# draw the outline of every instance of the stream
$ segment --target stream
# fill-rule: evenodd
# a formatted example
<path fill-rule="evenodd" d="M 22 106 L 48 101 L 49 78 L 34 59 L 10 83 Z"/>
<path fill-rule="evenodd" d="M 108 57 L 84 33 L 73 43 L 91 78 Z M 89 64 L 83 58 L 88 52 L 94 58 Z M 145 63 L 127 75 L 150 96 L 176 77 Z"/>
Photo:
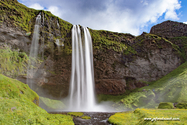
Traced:
<path fill-rule="evenodd" d="M 84 115 L 89 116 L 92 118 L 90 119 L 83 119 L 79 117 L 74 117 L 73 115 L 73 120 L 75 124 L 76 125 L 113 125 L 109 123 L 108 122 L 108 118 L 112 115 L 116 113 L 114 112 L 84 112 L 83 111 Z M 48 113 L 55 114 L 66 114 L 69 112 L 50 112 Z"/>

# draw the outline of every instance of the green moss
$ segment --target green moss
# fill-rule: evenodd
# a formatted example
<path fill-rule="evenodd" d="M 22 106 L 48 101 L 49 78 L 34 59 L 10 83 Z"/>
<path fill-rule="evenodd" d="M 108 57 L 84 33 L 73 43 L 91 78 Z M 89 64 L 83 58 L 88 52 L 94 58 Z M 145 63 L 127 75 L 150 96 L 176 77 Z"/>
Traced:
<path fill-rule="evenodd" d="M 174 108 L 173 103 L 169 102 L 161 102 L 158 107 L 158 109 L 173 109 Z"/>
<path fill-rule="evenodd" d="M 9 78 L 0 74 L 0 124 L 3 125 L 19 124 L 20 125 L 32 124 L 43 125 L 58 125 L 56 124 L 65 125 L 73 125 L 73 118 L 70 116 L 59 114 L 49 114 L 44 110 L 37 106 L 39 100 L 39 96 L 33 91 L 25 84 L 17 80 Z M 36 104 L 32 103 L 35 102 Z"/>
<path fill-rule="evenodd" d="M 66 114 L 73 116 L 79 117 L 83 115 L 85 115 L 81 112 L 69 112 Z"/>
<path fill-rule="evenodd" d="M 85 119 L 91 119 L 91 117 L 87 116 L 83 116 L 80 118 Z"/>

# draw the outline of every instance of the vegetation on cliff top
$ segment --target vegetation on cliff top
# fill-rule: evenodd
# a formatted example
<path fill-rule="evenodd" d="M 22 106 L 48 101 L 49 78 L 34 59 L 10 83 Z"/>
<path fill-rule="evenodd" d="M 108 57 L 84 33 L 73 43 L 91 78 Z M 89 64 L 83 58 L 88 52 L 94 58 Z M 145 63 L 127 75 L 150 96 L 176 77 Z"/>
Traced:
<path fill-rule="evenodd" d="M 155 48 L 161 49 L 170 47 L 174 49 L 177 53 L 177 54 L 181 54 L 180 50 L 179 52 L 179 47 L 170 41 L 162 37 L 160 37 L 154 34 L 146 33 L 144 32 L 143 34 L 136 37 L 135 42 L 132 46 L 137 52 L 137 49 L 139 49 L 138 52 L 139 50 L 139 54 L 140 54 L 144 52 L 148 52 Z M 146 48 L 148 49 L 145 49 Z"/>
<path fill-rule="evenodd" d="M 59 114 L 49 114 L 44 110 L 37 106 L 40 97 L 25 84 L 17 80 L 9 78 L 0 74 L 0 124 L 3 125 L 14 124 L 18 125 L 29 124 L 36 124 L 55 125 L 59 124 L 64 125 L 73 125 L 73 118 L 70 116 Z M 36 104 L 32 103 L 35 102 Z"/>

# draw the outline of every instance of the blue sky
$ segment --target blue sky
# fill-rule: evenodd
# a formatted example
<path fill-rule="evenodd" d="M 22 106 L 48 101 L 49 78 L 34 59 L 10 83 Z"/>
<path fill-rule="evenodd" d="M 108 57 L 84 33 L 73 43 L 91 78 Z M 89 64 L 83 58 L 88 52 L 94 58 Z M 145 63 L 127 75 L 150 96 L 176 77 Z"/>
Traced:
<path fill-rule="evenodd" d="M 160 23 L 167 20 L 170 20 L 187 23 L 187 0 L 17 0 L 28 7 L 41 10 L 46 10 L 50 11 L 55 15 L 73 24 L 79 24 L 83 26 L 86 26 L 92 29 L 101 30 L 107 30 L 116 32 L 129 33 L 133 35 L 139 35 L 143 32 L 149 32 L 151 27 L 156 24 Z"/>

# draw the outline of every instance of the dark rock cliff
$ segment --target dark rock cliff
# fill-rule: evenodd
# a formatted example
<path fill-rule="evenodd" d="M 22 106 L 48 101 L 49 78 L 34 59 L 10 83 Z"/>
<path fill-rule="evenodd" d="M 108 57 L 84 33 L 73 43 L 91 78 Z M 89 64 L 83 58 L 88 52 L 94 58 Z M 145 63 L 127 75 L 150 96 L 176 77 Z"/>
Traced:
<path fill-rule="evenodd" d="M 121 94 L 128 90 L 130 90 L 147 85 L 147 82 L 157 80 L 170 72 L 181 64 L 186 59 L 186 49 L 182 43 L 183 40 L 171 39 L 175 37 L 181 37 L 185 35 L 185 29 L 183 33 L 176 33 L 177 35 L 173 34 L 172 30 L 166 28 L 163 34 L 169 34 L 166 39 L 166 36 L 161 37 L 159 33 L 163 30 L 161 30 L 155 26 L 151 29 L 151 34 L 143 33 L 141 35 L 136 37 L 129 34 L 120 33 L 98 30 L 89 29 L 92 37 L 94 56 L 95 89 L 97 93 L 108 94 Z M 71 32 L 72 24 L 69 23 L 53 15 L 49 12 L 41 10 L 41 11 L 28 8 L 16 1 L 11 0 L 9 1 L 0 1 L 0 46 L 8 45 L 13 49 L 17 49 L 23 52 L 29 53 L 35 20 L 36 16 L 40 13 L 42 18 L 40 30 L 39 49 L 39 58 L 42 62 L 36 67 L 34 80 L 38 88 L 43 88 L 48 93 L 56 97 L 67 96 L 69 88 L 71 73 Z M 26 76 L 18 76 L 17 79 L 25 83 L 26 83 Z M 56 43 L 57 38 L 61 44 L 59 47 Z M 167 22 L 167 25 L 173 25 L 173 22 Z M 30 36 L 25 35 L 27 32 L 31 32 Z M 181 23 L 174 22 L 176 24 L 181 25 Z"/>

